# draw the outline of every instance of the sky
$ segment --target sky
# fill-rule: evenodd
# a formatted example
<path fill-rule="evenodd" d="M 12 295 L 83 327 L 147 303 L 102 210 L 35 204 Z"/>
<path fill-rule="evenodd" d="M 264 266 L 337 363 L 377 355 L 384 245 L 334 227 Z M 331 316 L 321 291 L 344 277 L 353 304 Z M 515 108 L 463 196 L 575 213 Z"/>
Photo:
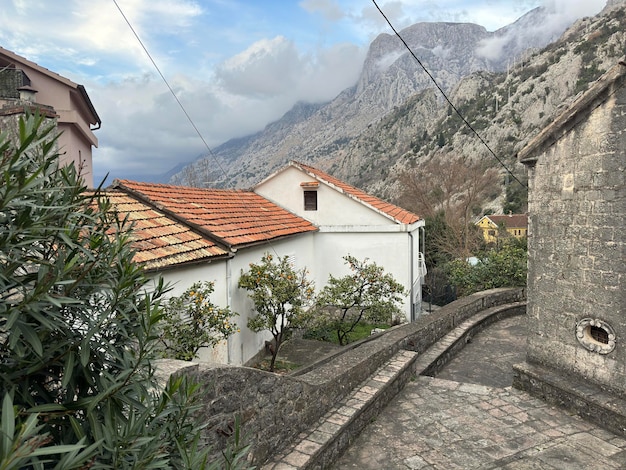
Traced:
<path fill-rule="evenodd" d="M 369 45 L 378 34 L 393 32 L 370 0 L 56 0 L 3 0 L 0 15 L 0 45 L 84 86 L 102 121 L 102 128 L 95 132 L 100 144 L 93 152 L 94 180 L 97 184 L 108 174 L 107 185 L 115 178 L 155 181 L 178 164 L 192 161 L 225 141 L 257 132 L 269 123 L 278 119 L 298 101 L 325 102 L 356 83 Z M 554 22 L 597 14 L 605 4 L 605 0 L 376 0 L 397 30 L 422 21 L 472 22 L 494 31 L 513 22 L 533 8 L 543 5 L 554 11 Z"/>

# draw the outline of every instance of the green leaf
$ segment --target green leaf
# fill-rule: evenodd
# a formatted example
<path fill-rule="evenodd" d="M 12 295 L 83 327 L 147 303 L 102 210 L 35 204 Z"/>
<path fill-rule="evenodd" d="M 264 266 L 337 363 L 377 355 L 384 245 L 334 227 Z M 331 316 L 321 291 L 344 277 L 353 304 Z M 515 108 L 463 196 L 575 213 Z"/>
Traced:
<path fill-rule="evenodd" d="M 30 326 L 26 324 L 22 323 L 18 327 L 18 328 L 25 339 L 38 356 L 43 356 L 43 347 L 41 342 L 35 330 Z"/>
<path fill-rule="evenodd" d="M 66 361 L 64 367 L 64 371 L 62 379 L 62 387 L 67 387 L 71 380 L 72 380 L 75 360 L 75 354 L 73 350 L 70 350 L 66 357 Z"/>
<path fill-rule="evenodd" d="M 2 411 L 2 421 L 1 419 L 2 434 L 0 437 L 0 448 L 2 451 L 2 456 L 8 456 L 12 447 L 15 428 L 15 416 L 13 406 L 13 402 L 9 393 L 5 393 L 3 400 Z"/>

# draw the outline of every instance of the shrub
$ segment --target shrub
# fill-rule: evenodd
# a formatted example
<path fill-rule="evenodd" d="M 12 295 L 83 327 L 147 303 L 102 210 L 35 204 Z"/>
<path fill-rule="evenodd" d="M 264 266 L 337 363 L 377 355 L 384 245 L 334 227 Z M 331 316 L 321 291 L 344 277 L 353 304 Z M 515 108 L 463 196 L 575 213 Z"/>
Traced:
<path fill-rule="evenodd" d="M 395 280 L 391 274 L 385 273 L 383 268 L 366 259 L 361 261 L 350 255 L 343 257 L 352 273 L 340 278 L 330 275 L 329 281 L 316 298 L 315 308 L 303 315 L 301 322 L 314 331 L 324 331 L 331 330 L 335 332 L 339 344 L 344 345 L 349 341 L 350 335 L 361 322 L 390 324 L 397 321 L 401 313 L 399 304 L 405 291 L 403 286 Z"/>
<path fill-rule="evenodd" d="M 306 277 L 306 269 L 297 271 L 290 265 L 288 257 L 278 258 L 276 262 L 271 254 L 266 253 L 259 264 L 251 263 L 248 272 L 242 273 L 239 282 L 239 287 L 248 290 L 255 307 L 257 314 L 248 320 L 247 325 L 252 331 L 258 332 L 267 330 L 273 335 L 274 343 L 270 349 L 272 357 L 269 369 L 273 371 L 279 349 L 284 340 L 293 321 L 301 314 L 303 307 L 309 303 L 313 295 L 313 285 Z"/>
<path fill-rule="evenodd" d="M 74 166 L 59 168 L 53 127 L 44 125 L 43 117 L 31 116 L 19 123 L 19 137 L 14 144 L 3 135 L 0 139 L 0 393 L 3 402 L 0 438 L 0 468 L 67 469 L 208 468 L 207 450 L 198 450 L 200 426 L 193 416 L 198 387 L 184 379 L 169 380 L 164 388 L 157 382 L 151 364 L 155 357 L 156 330 L 161 314 L 159 303 L 165 289 L 161 282 L 151 292 L 146 292 L 147 281 L 140 267 L 132 262 L 133 252 L 130 242 L 130 227 L 116 215 L 107 199 L 96 192 L 88 192 Z"/>
<path fill-rule="evenodd" d="M 195 358 L 199 349 L 203 347 L 213 347 L 233 334 L 239 331 L 236 324 L 232 322 L 232 318 L 236 313 L 231 312 L 229 308 L 219 308 L 211 302 L 210 297 L 214 290 L 214 283 L 207 281 L 203 282 L 196 282 L 181 295 L 176 297 L 171 297 L 164 303 L 161 340 L 165 348 L 163 356 L 183 360 L 191 360 Z"/>
<path fill-rule="evenodd" d="M 475 292 L 493 288 L 523 286 L 527 284 L 527 252 L 524 239 L 520 240 L 513 238 L 504 242 L 501 247 L 488 251 L 478 258 L 477 264 L 471 265 L 467 260 L 453 260 L 447 266 L 450 282 L 457 287 L 458 296 L 465 296 Z"/>

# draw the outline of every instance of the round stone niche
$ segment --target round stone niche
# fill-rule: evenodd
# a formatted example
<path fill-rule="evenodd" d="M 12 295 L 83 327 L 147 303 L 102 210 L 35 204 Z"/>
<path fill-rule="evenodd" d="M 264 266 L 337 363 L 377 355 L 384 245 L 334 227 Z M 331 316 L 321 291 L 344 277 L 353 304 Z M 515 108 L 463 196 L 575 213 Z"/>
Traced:
<path fill-rule="evenodd" d="M 612 327 L 603 320 L 590 318 L 585 318 L 576 323 L 576 337 L 579 343 L 588 350 L 601 354 L 607 354 L 614 350 L 616 343 L 616 336 Z"/>

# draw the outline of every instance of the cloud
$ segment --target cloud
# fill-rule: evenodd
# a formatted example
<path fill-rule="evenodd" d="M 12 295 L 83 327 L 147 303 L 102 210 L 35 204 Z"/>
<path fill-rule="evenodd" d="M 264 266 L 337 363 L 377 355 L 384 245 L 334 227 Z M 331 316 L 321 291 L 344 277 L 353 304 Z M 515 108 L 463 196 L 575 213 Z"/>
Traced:
<path fill-rule="evenodd" d="M 302 0 L 299 5 L 305 10 L 310 13 L 319 13 L 327 20 L 335 22 L 345 18 L 345 11 L 335 2 L 331 0 Z"/>
<path fill-rule="evenodd" d="M 270 40 L 264 39 L 253 44 L 243 52 L 227 60 L 216 69 L 215 76 L 226 91 L 237 95 L 264 96 L 280 95 L 286 89 L 294 86 L 298 79 L 298 74 L 303 65 L 294 44 L 280 35 Z"/>
<path fill-rule="evenodd" d="M 366 49 L 346 43 L 320 49 L 314 54 L 299 53 L 292 42 L 279 36 L 273 39 L 258 41 L 241 53 L 229 58 L 216 68 L 215 75 L 200 79 L 181 74 L 168 80 L 176 95 L 210 147 L 214 147 L 231 138 L 252 134 L 283 115 L 298 101 L 319 102 L 329 101 L 346 88 L 355 84 L 361 69 Z M 112 177 L 149 177 L 161 175 L 181 161 L 188 161 L 208 152 L 167 87 L 154 72 L 106 84 L 93 84 L 88 87 L 90 95 L 98 98 L 94 104 L 103 121 L 102 129 L 97 132 L 102 146 L 94 152 L 94 169 L 96 180 L 103 177 L 107 168 L 115 168 Z"/>
<path fill-rule="evenodd" d="M 562 34 L 568 26 L 578 18 L 597 14 L 605 6 L 605 0 L 547 0 L 543 6 L 544 10 L 538 18 L 538 22 L 527 24 L 521 29 L 506 32 L 498 36 L 482 41 L 477 50 L 477 54 L 492 60 L 496 60 L 506 53 L 507 46 L 513 42 L 532 48 L 537 42 L 544 43 L 546 39 L 552 41 Z"/>

